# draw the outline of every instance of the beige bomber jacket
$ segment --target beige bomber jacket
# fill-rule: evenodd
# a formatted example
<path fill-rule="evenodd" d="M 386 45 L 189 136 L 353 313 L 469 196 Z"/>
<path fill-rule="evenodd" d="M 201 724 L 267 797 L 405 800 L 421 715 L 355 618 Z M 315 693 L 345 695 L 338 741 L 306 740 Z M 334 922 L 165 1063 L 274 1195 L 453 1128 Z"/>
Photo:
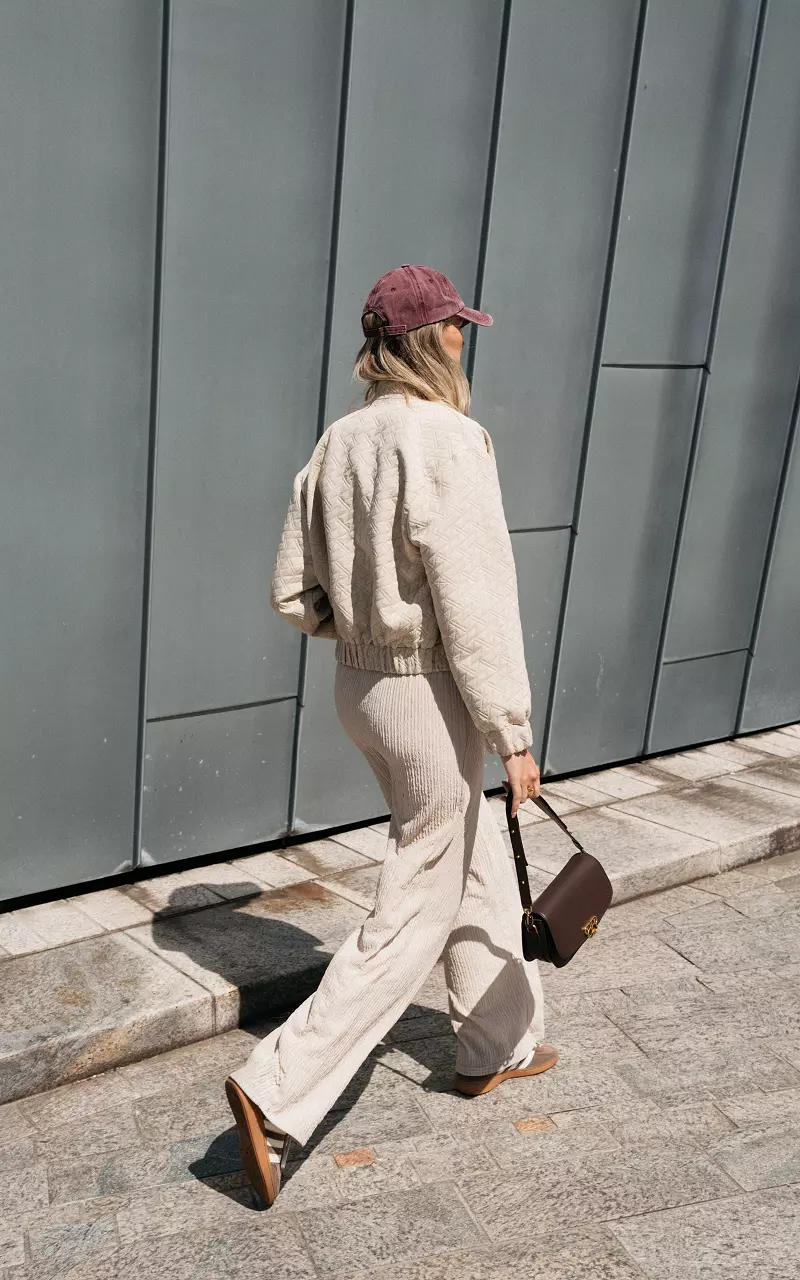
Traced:
<path fill-rule="evenodd" d="M 271 589 L 271 606 L 307 635 L 334 639 L 339 663 L 399 675 L 449 669 L 488 750 L 504 757 L 531 745 L 531 695 L 524 653 L 515 564 L 503 506 L 493 446 L 488 432 L 473 420 L 443 404 L 405 398 L 390 385 L 370 404 L 331 424 L 319 439 L 307 465 L 297 474 L 277 554 Z"/>

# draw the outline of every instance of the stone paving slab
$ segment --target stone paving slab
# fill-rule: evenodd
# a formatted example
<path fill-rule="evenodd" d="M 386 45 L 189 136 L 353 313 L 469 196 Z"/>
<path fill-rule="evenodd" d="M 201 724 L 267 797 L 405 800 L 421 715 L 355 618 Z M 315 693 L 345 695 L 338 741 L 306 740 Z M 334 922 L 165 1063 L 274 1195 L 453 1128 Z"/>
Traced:
<path fill-rule="evenodd" d="M 752 734 L 745 739 L 747 746 L 763 753 L 781 758 L 791 757 L 796 754 L 791 738 L 797 736 L 796 731 L 799 726 L 795 724 L 776 730 Z"/>
<path fill-rule="evenodd" d="M 709 1156 L 747 1191 L 800 1181 L 800 1125 L 783 1122 L 770 1128 L 732 1134 L 716 1142 L 709 1150 Z"/>
<path fill-rule="evenodd" d="M 800 1188 L 796 1185 L 754 1195 L 742 1195 L 665 1210 L 612 1223 L 610 1229 L 645 1275 L 663 1280 L 796 1280 L 800 1264 L 796 1226 L 800 1212 Z"/>
<path fill-rule="evenodd" d="M 381 1199 L 380 1206 L 358 1201 L 328 1209 L 320 1208 L 298 1212 L 297 1218 L 310 1253 L 320 1276 L 350 1275 L 360 1270 L 369 1270 L 386 1263 L 406 1262 L 484 1243 L 485 1238 L 466 1205 L 445 1186 L 430 1185 L 396 1193 Z"/>
<path fill-rule="evenodd" d="M 2 967 L 2 998 L 0 1002 L 0 1099 L 4 1101 L 35 1093 L 56 1083 L 89 1076 L 111 1064 L 160 1051 L 167 1040 L 189 1042 L 214 1033 L 212 998 L 210 993 L 123 933 L 103 936 L 64 947 L 5 960 Z"/>
<path fill-rule="evenodd" d="M 0 914 L 0 1054 L 0 1101 L 18 1098 L 100 1070 L 286 1011 L 314 989 L 331 953 L 370 910 L 387 845 L 389 823 L 384 821 L 316 840 L 181 871 Z M 610 983 L 680 981 L 700 963 L 712 975 L 745 971 L 754 953 L 763 966 L 800 965 L 796 927 L 800 898 L 800 725 L 546 784 L 544 791 L 610 873 L 616 906 L 604 920 L 601 933 L 559 977 L 561 998 L 589 998 Z M 568 840 L 529 803 L 519 810 L 533 893 L 539 893 L 572 854 Z M 442 1035 L 442 1024 L 428 1014 L 416 1027 L 405 1017 L 392 1032 L 393 1043 L 416 1042 Z M 510 853 L 502 796 L 489 802 Z M 446 991 L 427 989 L 432 1008 L 446 1015 Z M 670 892 L 656 909 L 653 895 L 667 886 Z M 604 1043 L 611 1052 L 615 1044 L 606 1031 Z"/>
<path fill-rule="evenodd" d="M 215 1031 L 226 1030 L 254 1018 L 296 1005 L 315 988 L 331 954 L 366 915 L 367 911 L 315 882 L 306 882 L 237 902 L 161 919 L 129 931 L 129 936 L 205 988 L 213 999 Z"/>
<path fill-rule="evenodd" d="M 769 764 L 759 768 L 749 769 L 744 778 L 749 784 L 784 793 L 800 798 L 800 762 L 792 760 L 785 760 L 774 764 Z"/>
<path fill-rule="evenodd" d="M 522 1277 L 526 1280 L 574 1280 L 581 1276 L 591 1276 L 598 1280 L 642 1280 L 643 1273 L 616 1239 L 606 1230 L 588 1228 L 582 1231 L 559 1232 L 555 1237 L 537 1238 L 533 1241 L 510 1245 L 501 1243 L 426 1259 L 420 1263 L 380 1268 L 369 1273 L 369 1280 L 509 1280 L 513 1277 Z M 351 1280 L 368 1280 L 367 1273 L 361 1272 Z"/>
<path fill-rule="evenodd" d="M 713 839 L 703 838 L 631 815 L 631 811 L 613 805 L 571 814 L 568 825 L 586 848 L 601 860 L 614 886 L 614 900 L 619 902 L 720 870 L 720 847 Z M 562 868 L 575 849 L 551 821 L 526 828 L 521 833 L 527 860 L 533 866 L 554 875 Z M 654 798 L 649 796 L 642 800 L 623 802 L 627 805 L 644 805 Z M 503 835 L 510 848 L 510 836 Z"/>
<path fill-rule="evenodd" d="M 796 848 L 800 842 L 800 798 L 785 792 L 749 785 L 746 771 L 734 777 L 718 778 L 674 792 L 666 792 L 621 802 L 614 807 L 619 811 L 663 826 L 672 833 L 681 831 L 693 837 L 718 842 L 720 870 Z"/>
<path fill-rule="evenodd" d="M 800 1272 L 800 1033 L 797 1029 L 800 982 L 763 964 L 748 918 L 711 918 L 702 899 L 722 900 L 690 884 L 616 907 L 614 949 L 627 940 L 639 965 L 598 964 L 595 991 L 576 991 L 568 971 L 543 966 L 545 1033 L 561 1050 L 557 1067 L 538 1077 L 513 1080 L 482 1098 L 467 1099 L 450 1090 L 456 1041 L 445 1012 L 446 988 L 441 964 L 436 966 L 416 1000 L 364 1064 L 304 1148 L 293 1147 L 281 1195 L 269 1211 L 258 1202 L 243 1174 L 222 1081 L 273 1023 L 228 1032 L 0 1107 L 0 1267 L 5 1280 L 132 1280 L 163 1273 L 165 1280 L 222 1280 L 229 1277 L 326 1277 L 333 1280 L 505 1280 L 512 1275 L 564 1280 L 588 1273 L 606 1280 L 793 1280 Z M 751 947 L 750 963 L 738 970 L 708 970 L 665 943 L 677 905 L 698 916 L 692 937 L 702 948 L 737 931 L 737 948 Z M 792 855 L 783 855 L 757 883 L 764 896 L 797 874 Z M 676 971 L 651 962 L 663 949 L 679 961 Z M 643 906 L 653 932 L 641 932 Z"/>
<path fill-rule="evenodd" d="M 532 1149 L 523 1173 L 468 1180 L 462 1189 L 469 1208 L 491 1239 L 505 1242 L 524 1242 L 532 1236 L 545 1235 L 585 1222 L 604 1221 L 649 1213 L 676 1205 L 721 1198 L 737 1191 L 737 1184 L 706 1156 L 689 1151 L 663 1151 L 656 1161 L 651 1151 L 588 1151 L 580 1162 L 566 1164 L 561 1160 L 546 1163 Z"/>
<path fill-rule="evenodd" d="M 696 749 L 697 753 L 723 759 L 729 767 L 729 772 L 734 772 L 754 765 L 770 763 L 772 757 L 767 753 L 758 750 L 750 745 L 750 739 L 737 739 L 703 746 Z"/>

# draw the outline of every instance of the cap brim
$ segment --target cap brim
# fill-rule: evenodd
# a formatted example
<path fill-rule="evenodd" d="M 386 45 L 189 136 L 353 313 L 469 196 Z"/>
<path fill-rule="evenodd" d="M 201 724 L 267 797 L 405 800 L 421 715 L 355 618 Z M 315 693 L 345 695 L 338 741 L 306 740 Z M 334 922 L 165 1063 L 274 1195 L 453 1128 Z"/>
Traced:
<path fill-rule="evenodd" d="M 467 321 L 483 326 L 491 326 L 493 323 L 493 317 L 487 313 L 465 307 L 457 313 L 459 317 Z"/>

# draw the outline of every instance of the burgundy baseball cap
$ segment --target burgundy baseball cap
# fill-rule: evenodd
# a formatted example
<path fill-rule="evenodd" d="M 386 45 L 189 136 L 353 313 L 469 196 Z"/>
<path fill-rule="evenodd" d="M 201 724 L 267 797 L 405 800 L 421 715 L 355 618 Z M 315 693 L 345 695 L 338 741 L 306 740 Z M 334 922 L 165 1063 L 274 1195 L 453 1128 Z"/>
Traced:
<path fill-rule="evenodd" d="M 436 270 L 420 265 L 404 265 L 383 275 L 372 288 L 365 302 L 362 316 L 370 312 L 374 312 L 386 322 L 378 329 L 363 330 L 369 336 L 394 336 L 454 316 L 484 326 L 493 324 L 492 315 L 466 307 L 456 288 L 446 276 Z"/>

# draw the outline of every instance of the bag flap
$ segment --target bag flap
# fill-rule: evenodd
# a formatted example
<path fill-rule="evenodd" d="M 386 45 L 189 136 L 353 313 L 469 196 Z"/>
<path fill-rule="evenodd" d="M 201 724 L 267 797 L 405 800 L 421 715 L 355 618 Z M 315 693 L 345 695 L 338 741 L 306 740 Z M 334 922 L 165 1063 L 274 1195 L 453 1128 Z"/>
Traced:
<path fill-rule="evenodd" d="M 610 904 L 613 892 L 612 885 L 599 861 L 589 853 L 575 853 L 533 903 L 533 911 L 544 919 L 560 955 L 571 955 L 599 926 L 600 919 Z"/>

